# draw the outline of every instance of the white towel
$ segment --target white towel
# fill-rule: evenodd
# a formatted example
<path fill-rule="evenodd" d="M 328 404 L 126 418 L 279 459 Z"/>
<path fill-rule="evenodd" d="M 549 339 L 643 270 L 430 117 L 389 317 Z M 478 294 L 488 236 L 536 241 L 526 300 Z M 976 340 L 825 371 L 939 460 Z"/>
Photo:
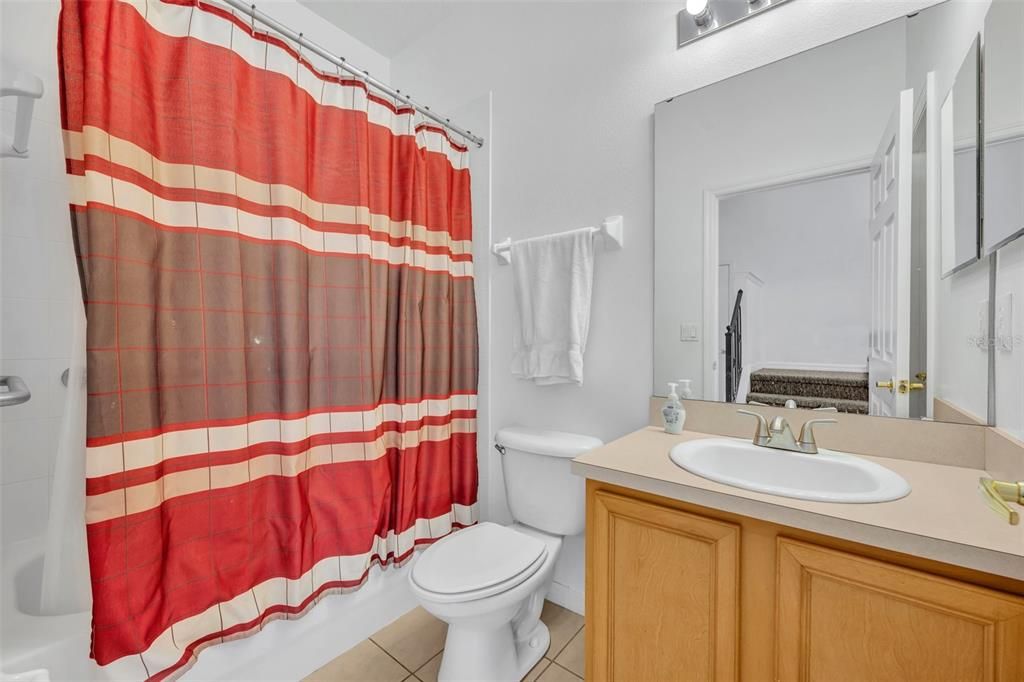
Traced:
<path fill-rule="evenodd" d="M 539 385 L 570 383 L 583 385 L 583 359 L 589 327 L 594 255 L 594 231 L 591 227 L 558 234 L 515 242 L 510 246 L 516 302 L 517 323 L 514 335 L 514 355 L 511 368 L 513 376 L 533 381 Z"/>

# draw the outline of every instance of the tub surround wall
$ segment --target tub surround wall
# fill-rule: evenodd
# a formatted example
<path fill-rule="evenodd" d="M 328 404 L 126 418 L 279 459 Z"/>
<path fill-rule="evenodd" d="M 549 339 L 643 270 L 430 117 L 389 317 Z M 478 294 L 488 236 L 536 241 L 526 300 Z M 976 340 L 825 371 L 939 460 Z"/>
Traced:
<path fill-rule="evenodd" d="M 30 402 L 0 410 L 0 543 L 6 545 L 46 533 L 52 472 L 66 393 L 59 380 L 70 356 L 73 305 L 81 305 L 70 228 L 58 99 L 56 44 L 58 2 L 6 0 L 0 4 L 0 68 L 4 75 L 19 69 L 36 74 L 44 83 L 44 96 L 35 102 L 29 140 L 29 158 L 0 158 L 0 352 L 0 374 L 20 375 L 33 393 Z M 17 98 L 0 98 L 0 130 L 9 135 L 13 130 Z"/>

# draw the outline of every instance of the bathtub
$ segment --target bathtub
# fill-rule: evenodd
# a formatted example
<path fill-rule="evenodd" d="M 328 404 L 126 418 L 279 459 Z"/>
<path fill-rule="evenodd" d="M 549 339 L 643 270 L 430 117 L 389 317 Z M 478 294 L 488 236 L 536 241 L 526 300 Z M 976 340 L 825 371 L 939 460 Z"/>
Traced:
<path fill-rule="evenodd" d="M 372 568 L 370 578 L 360 590 L 344 595 L 329 596 L 301 619 L 269 622 L 258 635 L 210 647 L 202 652 L 196 665 L 182 676 L 182 680 L 234 680 L 267 681 L 294 680 L 302 678 L 418 605 L 408 585 L 408 574 L 416 557 L 403 567 Z M 45 539 L 41 537 L 3 547 L 0 602 L 0 682 L 104 682 L 112 680 L 139 680 L 145 677 L 132 656 L 101 668 L 89 656 L 91 613 L 83 612 L 59 616 L 38 616 Z"/>
<path fill-rule="evenodd" d="M 90 613 L 84 612 L 55 616 L 39 616 L 42 568 L 45 540 L 43 536 L 3 546 L 0 573 L 0 671 L 5 679 L 31 680 L 46 679 L 42 675 L 31 676 L 18 674 L 38 670 L 47 670 L 52 681 L 85 681 L 98 679 L 99 668 L 88 656 L 90 637 Z"/>

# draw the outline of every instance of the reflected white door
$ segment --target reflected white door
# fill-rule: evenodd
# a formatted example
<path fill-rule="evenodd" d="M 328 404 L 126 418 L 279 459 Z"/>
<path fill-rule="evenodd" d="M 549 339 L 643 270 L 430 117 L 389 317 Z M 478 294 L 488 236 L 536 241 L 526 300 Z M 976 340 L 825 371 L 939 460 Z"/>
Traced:
<path fill-rule="evenodd" d="M 899 381 L 909 377 L 911 206 L 913 115 L 913 91 L 909 89 L 900 93 L 898 106 L 890 119 L 871 165 L 869 234 L 871 246 L 871 326 L 869 338 L 868 365 L 870 390 L 869 409 L 871 415 L 907 417 L 909 413 L 909 398 L 898 391 Z"/>

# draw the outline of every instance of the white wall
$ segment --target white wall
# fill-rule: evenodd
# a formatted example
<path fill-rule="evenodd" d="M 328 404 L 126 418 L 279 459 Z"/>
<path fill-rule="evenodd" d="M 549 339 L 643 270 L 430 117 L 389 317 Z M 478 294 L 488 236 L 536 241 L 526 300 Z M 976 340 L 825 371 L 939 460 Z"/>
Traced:
<path fill-rule="evenodd" d="M 1012 346 L 1010 350 L 996 349 L 996 420 L 999 427 L 1024 440 L 1024 238 L 1019 238 L 998 251 L 998 258 L 996 292 L 997 300 L 1009 293 L 1012 298 L 1012 329 L 1010 334 Z"/>
<path fill-rule="evenodd" d="M 800 0 L 678 51 L 674 46 L 676 2 L 507 2 L 465 3 L 441 25 L 422 31 L 418 40 L 392 58 L 392 83 L 442 111 L 452 111 L 488 92 L 493 92 L 493 128 L 487 140 L 492 161 L 491 227 L 493 238 L 520 238 L 597 223 L 606 215 L 624 214 L 627 242 L 623 251 L 598 254 L 590 336 L 583 387 L 539 387 L 512 379 L 508 369 L 511 357 L 511 272 L 495 267 L 491 273 L 491 427 L 513 424 L 555 428 L 613 439 L 645 424 L 652 372 L 653 222 L 653 111 L 654 103 L 916 10 L 935 1 L 853 3 Z M 581 539 L 570 539 L 555 577 L 567 603 L 582 605 L 583 561 Z M 507 521 L 498 456 L 487 447 L 491 470 L 489 518 Z M 688 277 L 680 274 L 680 286 L 688 286 Z"/>
<path fill-rule="evenodd" d="M 869 185 L 868 174 L 863 172 L 729 196 L 719 203 L 719 263 L 731 263 L 734 271 L 755 273 L 763 282 L 757 340 L 744 327 L 744 351 L 749 343 L 758 345 L 761 360 L 769 366 L 773 363 L 802 366 L 864 366 L 870 319 L 870 243 L 867 229 Z M 728 319 L 719 319 L 719 346 Z"/>

